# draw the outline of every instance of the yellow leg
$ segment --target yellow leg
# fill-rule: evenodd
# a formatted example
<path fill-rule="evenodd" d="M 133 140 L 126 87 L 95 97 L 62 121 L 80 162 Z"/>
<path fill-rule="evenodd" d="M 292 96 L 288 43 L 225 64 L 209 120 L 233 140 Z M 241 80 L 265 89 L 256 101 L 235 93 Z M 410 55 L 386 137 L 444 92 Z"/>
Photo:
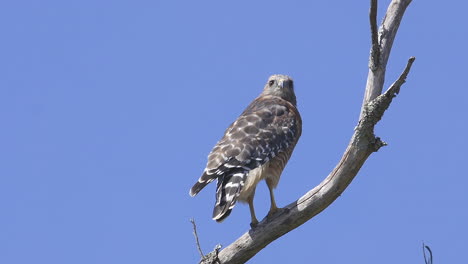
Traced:
<path fill-rule="evenodd" d="M 248 201 L 251 217 L 251 222 L 250 224 L 252 228 L 256 227 L 258 223 L 258 221 L 256 217 L 253 203 L 253 199 L 254 197 L 255 191 L 249 196 Z"/>
<path fill-rule="evenodd" d="M 273 189 L 273 185 L 270 180 L 266 179 L 266 181 L 269 191 L 270 195 L 271 205 L 270 209 L 267 215 L 267 217 L 268 217 L 274 214 L 278 211 L 278 208 L 275 201 L 274 193 Z"/>

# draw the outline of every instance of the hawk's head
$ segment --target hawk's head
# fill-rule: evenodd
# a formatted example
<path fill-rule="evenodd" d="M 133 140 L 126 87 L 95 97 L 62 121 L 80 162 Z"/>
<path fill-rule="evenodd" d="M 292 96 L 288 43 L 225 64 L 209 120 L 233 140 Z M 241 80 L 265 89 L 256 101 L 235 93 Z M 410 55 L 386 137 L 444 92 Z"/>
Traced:
<path fill-rule="evenodd" d="M 269 77 L 267 82 L 262 93 L 264 95 L 271 95 L 280 97 L 285 100 L 289 101 L 291 103 L 296 107 L 296 97 L 294 91 L 293 82 L 292 78 L 286 75 L 277 74 Z"/>

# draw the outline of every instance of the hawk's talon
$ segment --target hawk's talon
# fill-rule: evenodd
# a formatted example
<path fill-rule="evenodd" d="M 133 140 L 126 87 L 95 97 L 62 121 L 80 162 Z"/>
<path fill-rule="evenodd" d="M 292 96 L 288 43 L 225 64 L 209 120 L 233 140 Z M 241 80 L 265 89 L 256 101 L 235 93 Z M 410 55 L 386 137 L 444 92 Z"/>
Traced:
<path fill-rule="evenodd" d="M 275 209 L 270 210 L 267 215 L 267 218 L 271 218 L 273 216 L 279 211 L 281 210 L 279 208 L 275 208 Z"/>
<path fill-rule="evenodd" d="M 257 227 L 259 222 L 257 221 L 253 222 L 250 223 L 251 229 L 253 229 Z"/>
<path fill-rule="evenodd" d="M 276 216 L 280 215 L 284 213 L 288 213 L 290 210 L 291 209 L 284 207 L 286 208 L 277 208 L 273 210 L 270 210 L 266 217 L 268 219 L 266 220 L 271 220 Z"/>

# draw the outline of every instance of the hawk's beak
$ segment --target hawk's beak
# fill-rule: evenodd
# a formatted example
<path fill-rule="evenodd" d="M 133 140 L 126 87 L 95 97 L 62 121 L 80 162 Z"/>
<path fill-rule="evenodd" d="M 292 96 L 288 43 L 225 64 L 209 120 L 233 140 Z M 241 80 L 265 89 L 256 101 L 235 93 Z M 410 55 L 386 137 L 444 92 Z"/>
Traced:
<path fill-rule="evenodd" d="M 279 80 L 278 84 L 281 88 L 282 90 L 284 87 L 284 80 Z"/>
<path fill-rule="evenodd" d="M 278 86 L 282 89 L 290 89 L 292 88 L 292 84 L 291 80 L 285 79 L 283 79 L 278 81 Z"/>

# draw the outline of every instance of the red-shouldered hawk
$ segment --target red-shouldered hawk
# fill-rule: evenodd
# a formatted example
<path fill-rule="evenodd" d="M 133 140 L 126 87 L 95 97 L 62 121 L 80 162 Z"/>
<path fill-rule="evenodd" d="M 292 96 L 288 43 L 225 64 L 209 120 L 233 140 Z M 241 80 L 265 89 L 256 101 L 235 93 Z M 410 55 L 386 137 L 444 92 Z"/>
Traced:
<path fill-rule="evenodd" d="M 273 190 L 278 184 L 280 176 L 290 157 L 302 131 L 302 123 L 300 115 L 296 107 L 296 99 L 293 86 L 293 80 L 287 75 L 272 75 L 268 80 L 263 91 L 229 127 L 222 138 L 215 146 L 209 155 L 207 165 L 202 175 L 196 184 L 190 189 L 190 195 L 194 196 L 209 183 L 217 178 L 216 201 L 213 213 L 213 219 L 220 222 L 228 216 L 235 205 L 237 201 L 248 202 L 251 215 L 251 227 L 257 226 L 258 221 L 254 212 L 253 200 L 257 184 L 260 180 L 265 179 L 270 193 L 271 205 L 268 216 L 274 214 L 278 209 L 275 200 Z"/>

